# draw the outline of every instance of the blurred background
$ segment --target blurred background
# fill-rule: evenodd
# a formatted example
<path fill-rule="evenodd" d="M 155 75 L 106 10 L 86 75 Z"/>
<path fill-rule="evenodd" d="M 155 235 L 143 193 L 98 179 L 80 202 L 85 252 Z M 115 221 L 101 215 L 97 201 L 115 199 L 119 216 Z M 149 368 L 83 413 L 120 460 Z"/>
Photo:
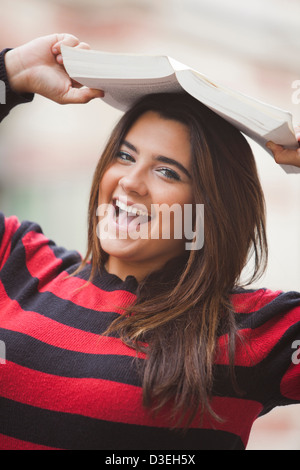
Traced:
<path fill-rule="evenodd" d="M 15 47 L 39 36 L 53 33 L 68 32 L 89 43 L 93 49 L 115 52 L 127 52 L 168 55 L 192 67 L 222 84 L 291 112 L 294 118 L 294 125 L 300 123 L 300 104 L 292 103 L 293 82 L 300 79 L 300 35 L 299 28 L 300 0 L 254 0 L 247 2 L 234 0 L 96 0 L 0 0 L 1 15 L 0 48 Z M 31 104 L 22 105 L 14 109 L 0 126 L 0 209 L 7 215 L 16 214 L 21 220 L 28 219 L 38 222 L 46 235 L 58 244 L 85 253 L 86 244 L 87 207 L 92 176 L 97 161 L 112 129 L 121 114 L 98 100 L 85 105 L 60 106 L 37 95 Z M 300 290 L 300 176 L 286 175 L 263 149 L 249 141 L 254 151 L 267 203 L 267 223 L 270 252 L 269 268 L 258 286 L 278 290 Z M 300 408 L 293 406 L 275 410 L 255 423 L 249 441 L 248 450 L 285 450 L 300 449 Z"/>

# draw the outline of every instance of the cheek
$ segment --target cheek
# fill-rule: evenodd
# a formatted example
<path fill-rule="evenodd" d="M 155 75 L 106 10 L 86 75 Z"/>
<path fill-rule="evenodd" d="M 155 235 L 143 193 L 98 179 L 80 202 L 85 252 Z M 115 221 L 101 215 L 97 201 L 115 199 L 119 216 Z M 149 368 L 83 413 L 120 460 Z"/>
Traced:
<path fill-rule="evenodd" d="M 99 194 L 98 198 L 99 204 L 102 203 L 109 203 L 111 200 L 112 195 L 118 185 L 119 177 L 113 167 L 110 167 L 104 174 L 100 183 L 99 184 Z"/>
<path fill-rule="evenodd" d="M 161 194 L 159 198 L 161 202 L 161 203 L 165 203 L 171 206 L 174 204 L 178 204 L 183 207 L 186 204 L 193 204 L 194 199 L 193 196 L 191 188 L 188 186 L 184 186 L 186 187 L 178 189 L 171 191 L 165 191 L 167 192 Z"/>
<path fill-rule="evenodd" d="M 179 188 L 175 188 L 172 190 L 158 192 L 156 194 L 156 198 L 152 197 L 152 202 L 157 204 L 156 208 L 157 210 L 152 233 L 154 239 L 156 237 L 155 233 L 159 234 L 158 239 L 178 239 L 177 243 L 180 244 L 180 240 L 184 240 L 184 235 L 185 229 L 184 224 L 186 223 L 193 224 L 188 220 L 191 218 L 193 211 L 193 204 L 194 200 L 191 187 L 186 185 L 186 186 Z"/>

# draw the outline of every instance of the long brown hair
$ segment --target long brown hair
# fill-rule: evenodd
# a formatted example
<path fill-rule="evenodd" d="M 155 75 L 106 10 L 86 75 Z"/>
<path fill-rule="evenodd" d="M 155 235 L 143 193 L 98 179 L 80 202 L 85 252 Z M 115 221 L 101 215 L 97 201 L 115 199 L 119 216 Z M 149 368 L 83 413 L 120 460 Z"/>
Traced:
<path fill-rule="evenodd" d="M 157 112 L 161 117 L 178 121 L 188 126 L 191 140 L 194 203 L 205 204 L 204 245 L 201 250 L 191 250 L 179 259 L 173 260 L 158 272 L 151 274 L 139 284 L 136 302 L 110 326 L 108 332 L 117 330 L 124 342 L 137 350 L 145 351 L 148 355 L 143 371 L 143 400 L 145 406 L 157 412 L 167 404 L 172 403 L 174 426 L 188 425 L 198 411 L 207 412 L 218 420 L 210 404 L 214 376 L 213 369 L 218 336 L 222 334 L 228 335 L 228 351 L 232 373 L 234 370 L 234 357 L 237 332 L 231 300 L 231 294 L 239 282 L 241 273 L 249 258 L 250 254 L 254 254 L 253 272 L 249 282 L 258 277 L 266 267 L 267 245 L 265 231 L 265 205 L 254 158 L 250 147 L 243 135 L 232 125 L 186 93 L 151 95 L 143 98 L 123 116 L 113 131 L 95 171 L 90 197 L 89 209 L 88 250 L 82 266 L 91 258 L 92 268 L 91 278 L 104 264 L 108 256 L 102 249 L 96 233 L 97 220 L 96 216 L 99 184 L 106 170 L 115 157 L 127 133 L 136 120 L 148 110 Z"/>

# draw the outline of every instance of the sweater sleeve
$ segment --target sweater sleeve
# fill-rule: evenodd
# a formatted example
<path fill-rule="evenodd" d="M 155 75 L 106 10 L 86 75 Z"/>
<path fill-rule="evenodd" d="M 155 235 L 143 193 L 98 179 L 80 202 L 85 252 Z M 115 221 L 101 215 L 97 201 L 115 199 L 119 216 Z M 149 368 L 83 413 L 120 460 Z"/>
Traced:
<path fill-rule="evenodd" d="M 21 271 L 35 273 L 40 281 L 43 280 L 53 274 L 54 275 L 61 269 L 68 269 L 81 262 L 81 255 L 76 251 L 71 251 L 57 245 L 44 234 L 41 227 L 37 224 L 30 221 L 19 221 L 16 216 L 5 217 L 0 211 L 0 281 L 14 286 L 17 291 L 21 284 L 16 281 L 16 271 L 21 275 Z"/>
<path fill-rule="evenodd" d="M 286 309 L 283 307 L 280 314 L 277 319 L 277 324 L 273 326 L 272 330 L 274 337 L 281 330 L 279 342 L 272 349 L 270 356 L 274 358 L 273 367 L 270 362 L 270 376 L 271 380 L 278 372 L 280 379 L 276 391 L 273 396 L 277 406 L 300 403 L 300 294 L 296 292 L 287 292 L 280 295 L 283 300 L 282 304 L 287 306 Z M 271 408 L 273 404 L 271 398 Z"/>
<path fill-rule="evenodd" d="M 4 61 L 5 53 L 12 49 L 6 48 L 0 52 L 0 81 L 1 86 L 0 105 L 0 121 L 2 121 L 9 113 L 12 108 L 19 104 L 31 102 L 34 98 L 34 94 L 26 93 L 21 95 L 13 91 L 10 86 L 8 79 Z"/>
<path fill-rule="evenodd" d="M 242 370 L 252 369 L 254 374 L 251 381 L 248 377 L 244 384 L 250 391 L 250 396 L 263 404 L 263 410 L 261 414 L 265 414 L 277 406 L 300 403 L 300 293 L 291 291 L 290 292 L 274 291 L 265 289 L 239 295 L 241 304 L 237 305 L 242 326 L 243 346 L 241 343 L 240 354 L 238 358 L 238 366 L 242 366 Z M 249 296 L 249 306 L 246 300 Z M 247 311 L 247 314 L 241 313 Z"/>
<path fill-rule="evenodd" d="M 4 214 L 0 213 L 0 272 L 10 254 L 12 245 L 12 240 L 14 235 L 20 227 L 20 224 L 18 220 L 15 216 L 5 219 Z"/>

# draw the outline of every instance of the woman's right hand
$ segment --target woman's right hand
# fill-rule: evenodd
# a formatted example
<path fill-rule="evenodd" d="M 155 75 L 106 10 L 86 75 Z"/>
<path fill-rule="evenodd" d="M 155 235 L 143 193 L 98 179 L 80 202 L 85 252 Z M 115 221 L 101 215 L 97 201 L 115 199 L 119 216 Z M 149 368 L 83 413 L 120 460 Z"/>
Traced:
<path fill-rule="evenodd" d="M 9 51 L 5 55 L 5 63 L 8 79 L 12 90 L 19 94 L 30 93 L 37 93 L 60 104 L 83 103 L 88 103 L 91 99 L 105 96 L 101 90 L 96 90 L 84 87 L 72 80 L 66 72 L 64 68 L 60 48 L 62 43 L 72 47 L 87 49 L 90 48 L 88 44 L 81 42 L 74 36 L 69 34 L 54 34 L 35 39 L 23 45 Z"/>
<path fill-rule="evenodd" d="M 294 165 L 292 166 L 300 167 L 300 127 L 299 125 L 294 128 L 296 137 L 299 143 L 299 148 L 295 149 L 289 149 L 270 141 L 267 143 L 267 147 L 272 151 L 276 163 L 281 164 Z"/>

